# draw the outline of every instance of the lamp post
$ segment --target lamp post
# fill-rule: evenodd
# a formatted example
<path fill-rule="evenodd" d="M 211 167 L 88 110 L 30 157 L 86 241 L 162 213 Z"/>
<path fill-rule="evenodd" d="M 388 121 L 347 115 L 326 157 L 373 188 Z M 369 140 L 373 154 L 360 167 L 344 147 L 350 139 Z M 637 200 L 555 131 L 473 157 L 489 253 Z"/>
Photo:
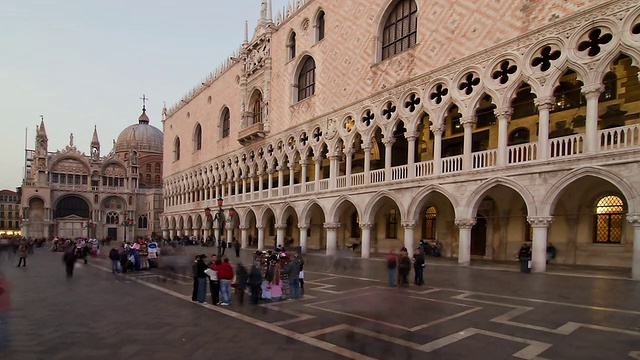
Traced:
<path fill-rule="evenodd" d="M 90 219 L 88 219 L 86 223 L 83 223 L 83 228 L 87 228 L 87 238 L 91 238 L 90 234 L 91 228 L 95 228 L 97 224 Z"/>
<path fill-rule="evenodd" d="M 126 213 L 123 214 L 124 219 L 123 223 L 120 225 L 124 227 L 124 240 L 125 244 L 127 240 L 127 236 L 128 228 L 134 225 L 133 223 L 134 223 L 133 219 L 128 219 L 128 214 Z"/>
<path fill-rule="evenodd" d="M 231 222 L 235 213 L 235 209 L 233 207 L 229 209 L 228 213 L 228 217 L 225 217 L 223 207 L 224 198 L 218 198 L 217 201 L 218 207 L 218 211 L 212 220 L 214 221 L 218 220 L 218 228 L 219 230 L 217 242 L 217 257 L 221 256 L 221 240 L 223 232 L 225 222 Z M 208 206 L 204 209 L 207 220 L 211 215 L 211 210 Z"/>

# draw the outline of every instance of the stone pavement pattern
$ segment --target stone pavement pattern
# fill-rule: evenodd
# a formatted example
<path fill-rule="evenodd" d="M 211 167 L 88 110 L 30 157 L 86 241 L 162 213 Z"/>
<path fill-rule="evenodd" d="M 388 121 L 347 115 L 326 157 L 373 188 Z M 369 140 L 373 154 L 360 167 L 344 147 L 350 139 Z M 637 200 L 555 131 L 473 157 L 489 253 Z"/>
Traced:
<path fill-rule="evenodd" d="M 26 269 L 4 266 L 15 284 L 14 339 L 9 359 L 73 359 L 90 355 L 94 358 L 130 357 L 148 353 L 156 358 L 244 358 L 321 359 L 351 358 L 356 359 L 515 359 L 640 359 L 640 349 L 640 284 L 629 280 L 510 272 L 429 263 L 425 277 L 429 286 L 404 289 L 389 288 L 380 280 L 385 278 L 383 262 L 373 260 L 354 260 L 347 269 L 334 269 L 330 258 L 308 255 L 306 263 L 305 299 L 254 306 L 233 304 L 229 307 L 200 306 L 190 302 L 190 278 L 166 279 L 158 269 L 125 276 L 114 276 L 108 272 L 108 260 L 100 259 L 80 268 L 73 280 L 66 281 L 59 255 L 40 250 Z M 190 252 L 208 252 L 212 250 L 193 247 Z M 250 254 L 244 251 L 242 261 L 249 264 Z"/>

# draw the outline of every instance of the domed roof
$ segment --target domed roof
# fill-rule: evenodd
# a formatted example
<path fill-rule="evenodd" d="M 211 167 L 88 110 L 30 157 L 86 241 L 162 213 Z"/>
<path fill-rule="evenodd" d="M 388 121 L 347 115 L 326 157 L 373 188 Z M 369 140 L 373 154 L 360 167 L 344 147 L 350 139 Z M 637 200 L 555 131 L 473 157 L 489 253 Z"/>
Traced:
<path fill-rule="evenodd" d="M 141 152 L 149 152 L 161 154 L 163 153 L 163 134 L 161 130 L 149 124 L 149 119 L 146 113 L 146 109 L 143 107 L 143 111 L 139 118 L 139 123 L 129 126 L 122 131 L 118 137 L 115 147 L 115 153 L 126 152 L 134 148 Z"/>

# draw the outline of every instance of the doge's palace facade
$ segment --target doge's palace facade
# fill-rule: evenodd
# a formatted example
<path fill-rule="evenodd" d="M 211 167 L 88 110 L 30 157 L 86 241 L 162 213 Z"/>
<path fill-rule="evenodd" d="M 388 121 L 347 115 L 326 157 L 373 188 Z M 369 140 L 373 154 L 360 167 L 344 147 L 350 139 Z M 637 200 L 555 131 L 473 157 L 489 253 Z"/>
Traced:
<path fill-rule="evenodd" d="M 164 237 L 223 235 L 261 248 L 282 242 L 331 253 L 358 242 L 362 258 L 406 247 L 411 253 L 421 239 L 441 242 L 444 256 L 455 257 L 463 266 L 476 259 L 513 260 L 523 241 L 533 244 L 533 271 L 546 271 L 546 247 L 551 242 L 557 249 L 556 263 L 631 267 L 633 279 L 640 279 L 640 86 L 638 72 L 640 57 L 640 6 L 634 1 L 496 1 L 359 0 L 349 1 L 309 0 L 292 3 L 283 13 L 273 14 L 270 2 L 262 1 L 261 16 L 252 34 L 226 62 L 164 114 L 164 212 L 161 221 Z M 207 207 L 217 210 L 217 198 L 223 199 L 227 218 L 223 228 L 203 211 Z"/>

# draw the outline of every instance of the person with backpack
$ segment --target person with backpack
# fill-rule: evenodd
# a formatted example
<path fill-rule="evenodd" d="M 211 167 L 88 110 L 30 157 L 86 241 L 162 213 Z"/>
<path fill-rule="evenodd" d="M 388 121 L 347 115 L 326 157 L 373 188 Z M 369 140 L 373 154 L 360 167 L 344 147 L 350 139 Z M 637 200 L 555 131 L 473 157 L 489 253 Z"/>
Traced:
<path fill-rule="evenodd" d="M 396 285 L 396 281 L 397 257 L 394 250 L 392 250 L 389 254 L 385 256 L 386 263 L 387 275 L 388 286 L 393 287 L 397 286 Z"/>

